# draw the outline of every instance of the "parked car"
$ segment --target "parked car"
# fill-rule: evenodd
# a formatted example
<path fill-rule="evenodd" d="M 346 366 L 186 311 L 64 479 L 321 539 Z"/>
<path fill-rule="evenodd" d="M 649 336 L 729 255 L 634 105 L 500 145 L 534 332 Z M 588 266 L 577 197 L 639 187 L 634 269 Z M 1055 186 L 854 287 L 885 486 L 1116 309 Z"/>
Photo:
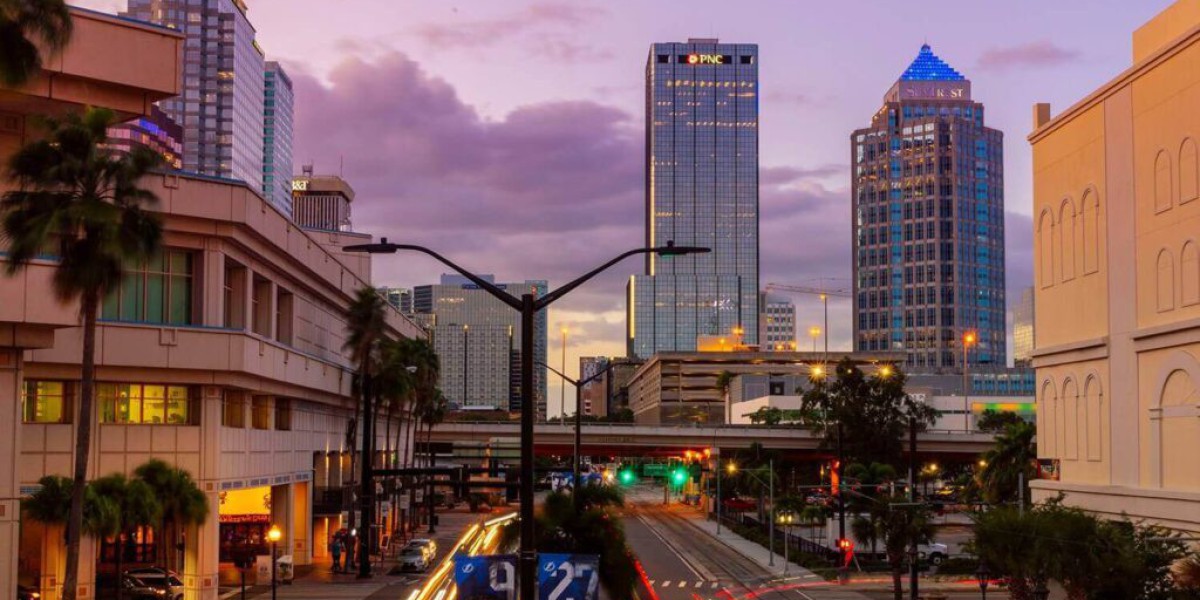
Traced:
<path fill-rule="evenodd" d="M 18 585 L 17 588 L 17 594 L 16 596 L 17 600 L 39 600 L 41 597 L 40 592 L 26 586 Z"/>
<path fill-rule="evenodd" d="M 422 538 L 417 538 L 409 541 L 405 548 L 416 548 L 425 553 L 428 561 L 432 561 L 436 555 L 437 551 L 437 546 L 436 542 L 430 539 Z"/>
<path fill-rule="evenodd" d="M 403 571 L 415 571 L 422 572 L 428 569 L 430 559 L 426 551 L 419 547 L 409 546 L 402 550 L 399 557 L 399 568 Z"/>
<path fill-rule="evenodd" d="M 726 511 L 731 512 L 745 512 L 755 510 L 757 509 L 757 503 L 740 498 L 728 498 L 723 501 L 723 505 Z"/>
<path fill-rule="evenodd" d="M 939 566 L 944 563 L 948 556 L 948 548 L 945 544 L 937 543 L 926 544 L 918 545 L 917 549 L 919 558 L 928 561 L 930 565 Z"/>
<path fill-rule="evenodd" d="M 182 600 L 184 591 L 183 583 L 173 571 L 156 567 L 148 567 L 128 570 L 124 572 L 124 579 L 129 581 L 136 588 L 145 588 L 154 592 L 156 598 L 168 598 L 172 600 Z M 126 590 L 130 589 L 127 585 Z"/>

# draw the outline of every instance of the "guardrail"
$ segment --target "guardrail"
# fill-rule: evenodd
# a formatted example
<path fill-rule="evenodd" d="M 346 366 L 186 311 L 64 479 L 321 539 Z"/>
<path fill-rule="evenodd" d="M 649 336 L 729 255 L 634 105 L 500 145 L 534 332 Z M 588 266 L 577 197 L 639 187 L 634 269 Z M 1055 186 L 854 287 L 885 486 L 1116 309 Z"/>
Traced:
<path fill-rule="evenodd" d="M 791 425 L 753 425 L 731 424 L 650 424 L 607 422 L 583 422 L 584 429 L 595 428 L 628 429 L 638 427 L 685 431 L 719 430 L 730 431 L 800 431 L 817 434 L 814 428 Z M 435 430 L 439 428 L 450 429 L 456 426 L 493 426 L 519 428 L 520 423 L 516 421 L 447 421 L 435 426 Z M 994 437 L 994 433 L 977 430 L 965 431 L 958 429 L 925 429 L 919 433 L 923 435 L 969 435 Z M 573 429 L 573 423 L 562 424 L 555 421 L 536 423 L 536 427 L 562 427 L 566 429 Z"/>

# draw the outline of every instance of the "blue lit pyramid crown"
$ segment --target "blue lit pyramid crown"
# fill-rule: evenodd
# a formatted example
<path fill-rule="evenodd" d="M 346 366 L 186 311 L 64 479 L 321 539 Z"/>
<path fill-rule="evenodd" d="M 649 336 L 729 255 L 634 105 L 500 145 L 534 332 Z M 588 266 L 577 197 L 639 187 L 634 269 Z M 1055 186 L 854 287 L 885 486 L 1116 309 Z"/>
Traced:
<path fill-rule="evenodd" d="M 929 44 L 923 44 L 917 56 L 901 76 L 900 81 L 956 81 L 965 80 L 965 77 L 932 52 Z"/>

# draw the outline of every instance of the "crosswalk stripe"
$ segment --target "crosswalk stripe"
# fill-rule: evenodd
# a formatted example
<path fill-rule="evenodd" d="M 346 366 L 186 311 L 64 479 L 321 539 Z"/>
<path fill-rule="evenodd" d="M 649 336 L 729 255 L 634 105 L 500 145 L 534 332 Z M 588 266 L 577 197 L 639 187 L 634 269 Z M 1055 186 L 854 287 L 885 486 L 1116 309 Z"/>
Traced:
<path fill-rule="evenodd" d="M 696 588 L 700 588 L 703 583 L 703 581 L 696 581 L 694 587 Z"/>
<path fill-rule="evenodd" d="M 657 580 L 648 580 L 648 585 L 652 587 L 653 587 L 656 581 Z"/>
<path fill-rule="evenodd" d="M 717 589 L 719 585 L 719 582 L 714 582 L 716 581 L 712 582 L 710 589 Z"/>
<path fill-rule="evenodd" d="M 662 582 L 662 587 L 670 587 L 671 581 L 669 580 Z"/>
<path fill-rule="evenodd" d="M 680 581 L 678 587 L 681 588 L 685 587 L 687 582 L 685 581 Z"/>

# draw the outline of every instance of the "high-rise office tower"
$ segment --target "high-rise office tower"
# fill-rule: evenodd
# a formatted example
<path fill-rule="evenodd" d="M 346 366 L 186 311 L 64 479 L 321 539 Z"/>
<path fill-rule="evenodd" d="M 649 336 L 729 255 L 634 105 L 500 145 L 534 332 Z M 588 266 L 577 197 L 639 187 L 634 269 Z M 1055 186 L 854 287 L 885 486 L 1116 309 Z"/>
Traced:
<path fill-rule="evenodd" d="M 355 194 L 348 182 L 336 175 L 314 175 L 312 166 L 305 166 L 301 175 L 294 178 L 291 183 L 292 195 L 292 216 L 296 224 L 303 228 L 326 231 L 351 231 L 351 207 Z"/>
<path fill-rule="evenodd" d="M 1013 355 L 1014 365 L 1018 367 L 1032 367 L 1032 354 L 1035 346 L 1034 331 L 1034 317 L 1035 309 L 1034 300 L 1035 294 L 1033 286 L 1022 289 L 1020 301 L 1013 308 Z"/>
<path fill-rule="evenodd" d="M 729 335 L 738 329 L 745 345 L 758 344 L 759 243 L 758 132 L 759 121 L 758 46 L 753 44 L 721 44 L 715 39 L 692 39 L 685 43 L 658 43 L 651 46 L 646 67 L 646 245 L 661 246 L 668 242 L 712 248 L 712 253 L 671 257 L 647 256 L 644 274 L 631 277 L 627 287 L 627 343 L 630 356 L 647 357 L 661 351 L 695 351 L 699 336 Z"/>
<path fill-rule="evenodd" d="M 292 153 L 294 92 L 291 80 L 278 62 L 268 61 L 265 65 L 264 77 L 263 181 L 263 194 L 270 202 L 290 217 L 293 213 L 292 198 L 293 157 Z"/>
<path fill-rule="evenodd" d="M 264 119 L 264 58 L 255 41 L 255 30 L 246 16 L 247 8 L 243 0 L 129 0 L 126 16 L 179 30 L 187 36 L 183 58 L 183 83 L 180 95 L 158 103 L 164 112 L 183 128 L 183 170 L 209 175 L 242 180 L 255 190 L 262 190 Z"/>
<path fill-rule="evenodd" d="M 139 117 L 115 127 L 109 129 L 108 145 L 116 150 L 129 151 L 135 146 L 144 146 L 162 156 L 164 168 L 177 170 L 182 168 L 182 148 L 183 132 L 182 127 L 157 106 L 151 105 L 149 114 Z"/>
<path fill-rule="evenodd" d="M 513 370 L 518 369 L 521 344 L 520 314 L 462 276 L 442 275 L 439 285 L 416 286 L 413 290 L 413 309 L 429 326 L 434 348 L 440 362 L 439 386 L 450 402 L 462 406 L 481 407 L 485 406 L 512 411 L 520 410 L 520 379 L 513 376 Z M 545 364 L 547 357 L 547 317 L 544 309 L 535 316 L 534 361 Z M 525 281 L 513 283 L 497 283 L 498 287 L 518 296 L 527 292 L 539 297 L 547 293 L 547 281 Z M 538 403 L 537 412 L 544 419 L 547 380 L 544 368 L 534 367 L 534 396 Z M 493 276 L 481 275 L 489 283 L 496 283 Z"/>
<path fill-rule="evenodd" d="M 759 336 L 761 349 L 767 351 L 797 351 L 796 330 L 796 312 L 795 305 L 790 299 L 771 295 L 765 292 L 760 295 Z"/>
<path fill-rule="evenodd" d="M 1003 132 L 984 126 L 984 105 L 971 99 L 971 82 L 935 55 L 927 44 L 922 46 L 915 60 L 888 91 L 870 126 L 852 133 L 852 195 L 854 294 L 854 344 L 857 351 L 888 350 L 906 353 L 905 367 L 912 372 L 943 372 L 960 370 L 965 336 L 973 332 L 976 341 L 966 349 L 970 365 L 1006 366 L 1003 156 Z"/>
<path fill-rule="evenodd" d="M 391 287 L 377 287 L 377 291 L 383 295 L 391 305 L 403 314 L 408 315 L 413 314 L 413 291 L 407 288 Z"/>

